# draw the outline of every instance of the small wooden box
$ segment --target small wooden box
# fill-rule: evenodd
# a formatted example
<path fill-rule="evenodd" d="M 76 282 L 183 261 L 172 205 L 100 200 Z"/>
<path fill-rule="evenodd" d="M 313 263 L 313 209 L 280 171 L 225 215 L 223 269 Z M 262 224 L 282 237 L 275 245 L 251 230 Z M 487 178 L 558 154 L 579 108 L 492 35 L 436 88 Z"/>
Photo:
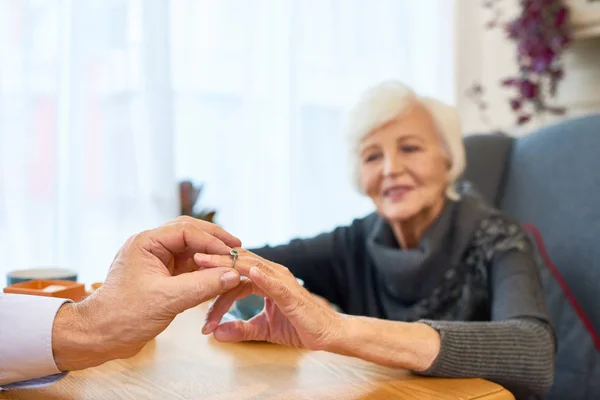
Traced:
<path fill-rule="evenodd" d="M 67 280 L 33 280 L 14 284 L 4 288 L 4 293 L 33 295 L 54 297 L 70 299 L 74 301 L 80 301 L 86 297 L 85 285 L 83 284 Z"/>

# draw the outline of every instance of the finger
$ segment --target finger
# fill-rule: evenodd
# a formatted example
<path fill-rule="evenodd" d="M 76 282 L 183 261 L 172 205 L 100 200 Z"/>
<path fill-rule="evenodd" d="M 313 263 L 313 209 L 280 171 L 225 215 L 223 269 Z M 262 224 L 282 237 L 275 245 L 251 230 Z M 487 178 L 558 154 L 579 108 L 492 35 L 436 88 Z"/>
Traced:
<path fill-rule="evenodd" d="M 290 286 L 282 280 L 265 274 L 260 268 L 252 267 L 249 272 L 248 276 L 256 286 L 264 292 L 265 296 L 271 298 L 282 312 L 286 315 L 291 312 L 296 310 L 304 304 L 304 297 L 307 292 L 296 280 L 292 281 Z"/>
<path fill-rule="evenodd" d="M 194 252 L 190 250 L 183 251 L 185 252 L 175 254 L 173 260 L 169 266 L 169 271 L 171 275 L 178 275 L 182 273 L 190 272 L 195 271 L 199 269 L 193 259 Z"/>
<path fill-rule="evenodd" d="M 234 288 L 240 283 L 240 277 L 238 272 L 230 268 L 214 268 L 190 272 L 167 278 L 165 287 L 172 300 L 172 309 L 179 313 L 196 306 L 219 295 L 224 292 Z"/>
<path fill-rule="evenodd" d="M 206 221 L 187 216 L 181 216 L 171 223 L 186 222 L 195 225 L 199 229 L 206 232 L 211 235 L 216 237 L 224 243 L 230 247 L 241 247 L 241 243 L 240 239 L 236 237 L 217 225 L 213 223 Z"/>
<path fill-rule="evenodd" d="M 209 334 L 214 331 L 224 316 L 231 308 L 234 302 L 244 298 L 252 294 L 264 297 L 264 293 L 259 289 L 248 279 L 241 279 L 240 284 L 235 288 L 223 294 L 219 295 L 210 307 L 207 313 L 205 324 L 202 330 L 202 334 Z"/>
<path fill-rule="evenodd" d="M 175 224 L 167 224 L 153 230 L 146 232 L 140 236 L 143 248 L 155 255 L 166 265 L 171 259 L 173 254 L 177 254 L 185 251 L 189 249 L 196 253 L 229 254 L 230 248 L 218 238 L 200 229 L 194 224 L 183 222 Z"/>
<path fill-rule="evenodd" d="M 261 313 L 249 321 L 234 321 L 226 322 L 218 326 L 213 335 L 217 341 L 224 342 L 258 341 L 266 341 L 266 330 L 261 324 L 257 323 L 259 318 L 264 318 Z"/>
<path fill-rule="evenodd" d="M 209 309 L 206 316 L 206 321 L 202 329 L 202 334 L 209 334 L 214 331 L 225 314 L 229 311 L 236 300 L 246 297 L 252 293 L 252 283 L 247 279 L 241 281 L 238 286 L 231 290 L 218 296 Z"/>
<path fill-rule="evenodd" d="M 288 308 L 292 307 L 292 303 L 299 301 L 291 296 L 286 281 L 294 288 L 300 288 L 299 293 L 303 294 L 304 289 L 287 270 L 286 268 L 277 264 L 266 261 L 262 262 L 253 257 L 243 256 L 239 256 L 235 264 L 235 268 L 241 275 L 249 277 L 254 283 L 258 289 L 262 290 L 267 297 L 271 297 L 277 304 Z M 226 256 L 202 254 L 194 254 L 194 260 L 199 267 L 208 268 L 213 268 L 227 266 L 231 266 L 233 262 L 231 256 Z"/>
<path fill-rule="evenodd" d="M 198 253 L 194 254 L 194 261 L 198 267 L 203 268 L 228 267 L 233 267 L 233 259 L 231 255 L 223 255 L 211 254 Z M 236 261 L 236 265 L 241 262 L 242 258 L 238 256 L 238 258 Z"/>
<path fill-rule="evenodd" d="M 254 256 L 249 256 L 239 255 L 236 261 L 234 268 L 239 271 L 241 275 L 248 276 L 249 272 L 252 267 L 259 267 L 266 275 L 273 275 L 277 274 L 279 270 L 284 268 L 283 266 L 264 260 L 264 262 Z M 198 266 L 204 268 L 227 267 L 233 267 L 233 259 L 231 255 L 226 256 L 213 254 L 205 254 L 199 253 L 194 255 L 194 260 Z"/>

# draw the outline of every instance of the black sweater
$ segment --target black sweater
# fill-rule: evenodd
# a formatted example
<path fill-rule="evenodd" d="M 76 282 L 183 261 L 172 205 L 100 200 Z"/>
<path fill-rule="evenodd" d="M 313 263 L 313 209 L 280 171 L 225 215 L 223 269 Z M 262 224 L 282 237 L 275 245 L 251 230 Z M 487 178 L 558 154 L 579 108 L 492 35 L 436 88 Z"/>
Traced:
<path fill-rule="evenodd" d="M 355 221 L 349 225 L 307 240 L 295 240 L 286 245 L 252 250 L 260 256 L 288 267 L 295 276 L 304 280 L 306 288 L 339 306 L 344 313 L 392 320 L 425 322 L 440 332 L 442 340 L 440 354 L 425 375 L 452 377 L 481 377 L 501 383 L 519 397 L 542 396 L 553 382 L 555 346 L 554 334 L 548 318 L 534 255 L 525 235 L 518 225 L 508 217 L 482 203 L 480 198 L 466 194 L 458 202 L 448 201 L 442 213 L 425 233 L 418 249 L 404 250 L 399 248 L 388 225 L 376 213 Z"/>

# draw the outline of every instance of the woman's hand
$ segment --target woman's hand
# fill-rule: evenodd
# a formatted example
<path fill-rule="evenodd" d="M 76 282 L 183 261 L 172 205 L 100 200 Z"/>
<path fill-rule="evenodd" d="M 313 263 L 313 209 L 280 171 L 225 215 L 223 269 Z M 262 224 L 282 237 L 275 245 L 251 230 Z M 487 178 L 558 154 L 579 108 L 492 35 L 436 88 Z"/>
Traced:
<path fill-rule="evenodd" d="M 338 313 L 322 300 L 315 297 L 299 284 L 287 268 L 264 259 L 245 250 L 239 249 L 240 255 L 235 264 L 235 268 L 242 276 L 246 276 L 237 287 L 218 296 L 207 314 L 207 320 L 203 330 L 204 334 L 214 333 L 216 339 L 223 342 L 264 341 L 315 350 L 322 350 L 359 358 L 382 365 L 421 371 L 427 370 L 439 354 L 441 341 L 438 331 L 425 324 L 383 320 L 366 317 L 350 316 Z M 232 321 L 219 324 L 223 316 L 230 308 L 235 300 L 245 297 L 253 293 L 265 297 L 265 307 L 263 311 L 248 321 Z M 206 268 L 232 267 L 232 256 L 196 254 L 194 260 L 198 266 Z"/>
<path fill-rule="evenodd" d="M 203 329 L 204 334 L 214 333 L 214 337 L 219 341 L 226 342 L 253 341 L 264 341 L 313 350 L 326 350 L 341 334 L 341 326 L 344 316 L 336 312 L 321 300 L 316 298 L 297 282 L 295 278 L 286 267 L 266 260 L 246 250 L 238 249 L 239 255 L 234 267 L 242 275 L 247 277 L 236 288 L 218 296 L 207 314 L 207 320 Z M 263 311 L 248 321 L 232 321 L 219 324 L 220 320 L 236 300 L 246 297 L 252 293 L 265 297 L 265 306 Z M 231 267 L 232 261 L 231 256 L 196 254 L 194 259 L 198 266 L 204 268 Z"/>

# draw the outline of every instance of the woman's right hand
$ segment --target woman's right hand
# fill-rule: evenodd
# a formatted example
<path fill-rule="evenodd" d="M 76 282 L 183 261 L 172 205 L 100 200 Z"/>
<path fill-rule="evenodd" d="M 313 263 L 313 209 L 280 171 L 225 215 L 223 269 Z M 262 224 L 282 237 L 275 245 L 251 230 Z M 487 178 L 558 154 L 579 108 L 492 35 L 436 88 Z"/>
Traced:
<path fill-rule="evenodd" d="M 247 277 L 236 288 L 218 296 L 207 314 L 207 320 L 203 330 L 204 335 L 212 333 L 216 339 L 223 342 L 264 341 L 313 350 L 327 350 L 337 338 L 341 337 L 344 316 L 336 312 L 321 299 L 308 292 L 285 267 L 262 258 L 246 250 L 239 249 L 239 256 L 235 265 L 240 274 Z M 263 311 L 248 321 L 232 321 L 219 324 L 223 316 L 236 300 L 246 297 L 252 293 L 265 297 L 265 306 Z M 218 255 L 196 254 L 194 258 L 198 266 L 205 268 L 224 267 L 231 267 L 231 257 Z"/>

